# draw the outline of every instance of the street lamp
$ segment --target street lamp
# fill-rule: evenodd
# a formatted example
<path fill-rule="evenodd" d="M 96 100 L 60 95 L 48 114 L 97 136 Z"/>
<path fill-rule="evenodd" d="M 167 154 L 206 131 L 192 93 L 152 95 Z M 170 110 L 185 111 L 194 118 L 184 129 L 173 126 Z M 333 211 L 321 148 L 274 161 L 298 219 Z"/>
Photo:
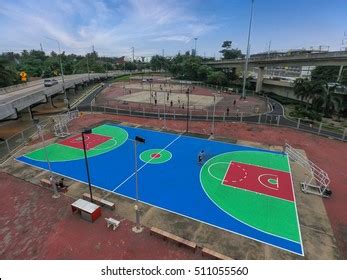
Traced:
<path fill-rule="evenodd" d="M 187 98 L 187 113 L 186 128 L 186 133 L 188 133 L 189 127 L 189 98 L 190 88 L 189 86 L 186 92 Z"/>
<path fill-rule="evenodd" d="M 248 38 L 246 54 L 245 66 L 244 68 L 243 81 L 242 98 L 245 99 L 245 94 L 246 78 L 248 70 L 248 64 L 250 49 L 250 42 L 251 30 L 252 24 L 253 12 L 253 8 L 254 0 L 251 0 L 251 12 L 249 25 Z"/>
<path fill-rule="evenodd" d="M 92 132 L 93 131 L 89 128 L 90 129 L 85 129 L 83 130 L 81 136 L 82 134 L 82 140 L 84 153 L 86 168 L 88 183 L 90 195 L 90 200 L 93 204 L 92 190 L 91 187 L 91 183 L 89 169 L 88 161 L 87 156 L 86 148 L 85 139 L 84 135 L 87 134 L 91 134 Z"/>
<path fill-rule="evenodd" d="M 134 207 L 136 214 L 136 226 L 132 229 L 135 233 L 139 233 L 142 232 L 143 228 L 141 227 L 140 220 L 140 216 L 138 204 L 139 200 L 138 178 L 137 157 L 137 143 L 145 143 L 145 139 L 137 135 L 133 141 L 134 143 L 134 150 L 135 168 L 135 172 L 136 190 L 136 203 Z"/>
<path fill-rule="evenodd" d="M 59 58 L 61 73 L 62 80 L 63 84 L 64 98 L 64 102 L 67 106 L 69 110 L 70 109 L 69 100 L 68 101 L 65 85 L 64 75 L 62 61 L 62 56 L 61 52 L 60 43 L 58 40 L 48 37 L 44 37 L 50 40 L 55 41 L 58 45 L 59 54 Z"/>
<path fill-rule="evenodd" d="M 211 133 L 212 137 L 214 135 L 215 125 L 215 115 L 216 101 L 216 97 L 214 93 L 214 100 L 213 111 L 212 122 Z"/>
<path fill-rule="evenodd" d="M 54 177 L 53 176 L 51 165 L 48 155 L 47 149 L 46 148 L 44 135 L 42 132 L 42 128 L 40 124 L 38 119 L 35 119 L 34 122 L 36 126 L 38 134 L 41 140 L 45 156 L 49 171 L 51 173 L 50 178 L 50 182 L 54 193 L 52 197 L 55 198 L 59 198 L 60 196 L 57 190 L 57 186 L 56 186 Z"/>
<path fill-rule="evenodd" d="M 166 123 L 166 98 L 168 97 L 165 96 L 165 92 L 163 95 L 164 101 L 164 129 L 166 129 L 167 128 Z"/>
<path fill-rule="evenodd" d="M 196 51 L 197 45 L 197 39 L 199 38 L 194 38 L 195 42 L 195 46 L 194 51 L 195 49 L 194 53 L 195 51 L 195 57 L 197 55 Z"/>

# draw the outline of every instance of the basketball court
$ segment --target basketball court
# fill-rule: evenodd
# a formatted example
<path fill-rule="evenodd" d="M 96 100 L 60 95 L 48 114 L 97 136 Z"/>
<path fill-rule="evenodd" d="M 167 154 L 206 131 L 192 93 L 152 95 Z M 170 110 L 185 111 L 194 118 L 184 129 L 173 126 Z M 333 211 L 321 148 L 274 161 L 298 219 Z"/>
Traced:
<path fill-rule="evenodd" d="M 86 147 L 90 167 L 91 181 L 93 186 L 131 199 L 135 198 L 134 149 L 133 139 L 139 135 L 147 141 L 143 144 L 138 144 L 138 154 L 139 200 L 147 204 L 261 242 L 303 256 L 303 250 L 290 167 L 287 155 L 278 152 L 208 140 L 199 138 L 111 124 L 105 124 L 92 129 L 92 134 L 86 135 Z M 83 153 L 83 146 L 81 135 L 76 135 L 48 146 L 46 150 L 51 168 L 55 173 L 87 184 L 87 178 Z M 49 170 L 44 149 L 38 149 L 16 159 L 22 162 L 41 169 Z M 205 151 L 206 157 L 202 165 L 197 163 L 197 156 L 201 149 Z"/>

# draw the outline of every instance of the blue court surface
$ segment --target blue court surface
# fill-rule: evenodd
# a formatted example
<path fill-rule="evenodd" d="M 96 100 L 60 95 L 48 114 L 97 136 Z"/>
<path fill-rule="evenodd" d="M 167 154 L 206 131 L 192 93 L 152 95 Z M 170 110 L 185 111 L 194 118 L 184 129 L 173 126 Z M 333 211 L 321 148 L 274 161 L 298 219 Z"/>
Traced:
<path fill-rule="evenodd" d="M 303 256 L 303 250 L 299 224 L 291 178 L 290 168 L 287 156 L 277 152 L 176 134 L 123 126 L 110 123 L 94 129 L 95 137 L 101 144 L 94 142 L 88 153 L 92 186 L 133 199 L 135 198 L 134 147 L 133 139 L 137 136 L 144 138 L 146 142 L 137 146 L 139 189 L 139 200 L 144 203 L 255 240 Z M 85 162 L 79 153 L 77 140 L 76 136 L 69 142 L 54 144 L 47 148 L 49 160 L 54 173 L 82 182 L 87 183 Z M 268 189 L 263 192 L 253 191 L 248 185 L 242 190 L 242 182 L 248 175 L 249 181 L 253 177 L 245 171 L 246 166 L 251 166 L 250 170 L 262 171 L 264 166 L 280 172 L 289 174 L 289 191 L 294 198 L 292 201 L 271 195 L 271 191 L 277 191 L 279 180 L 276 174 L 269 178 L 265 184 L 261 181 L 258 185 L 263 185 Z M 42 156 L 41 149 L 17 158 L 20 162 L 42 169 L 48 170 L 48 165 Z M 232 172 L 234 168 L 242 166 L 242 177 L 226 183 L 226 178 L 240 175 Z M 205 151 L 204 164 L 199 164 L 197 158 L 201 150 Z M 218 155 L 223 155 L 223 159 L 216 163 Z M 122 140 L 116 137 L 121 134 L 125 135 Z M 239 165 L 230 166 L 233 161 Z M 106 133 L 114 130 L 116 134 Z M 69 151 L 76 157 L 68 155 Z M 278 159 L 278 163 L 273 163 Z M 236 182 L 234 187 L 232 182 Z M 224 193 L 219 193 L 221 189 Z"/>

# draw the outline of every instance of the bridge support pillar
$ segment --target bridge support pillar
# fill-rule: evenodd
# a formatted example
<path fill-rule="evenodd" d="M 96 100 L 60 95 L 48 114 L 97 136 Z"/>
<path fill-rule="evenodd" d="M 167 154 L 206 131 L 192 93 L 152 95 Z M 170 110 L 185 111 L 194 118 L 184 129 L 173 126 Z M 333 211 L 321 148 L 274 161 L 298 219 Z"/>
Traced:
<path fill-rule="evenodd" d="M 341 80 L 341 78 L 344 66 L 342 65 L 341 64 L 338 75 L 337 82 L 340 82 Z"/>
<path fill-rule="evenodd" d="M 33 114 L 31 106 L 29 106 L 28 109 L 30 120 L 33 120 Z"/>
<path fill-rule="evenodd" d="M 257 75 L 256 88 L 256 92 L 259 93 L 262 89 L 263 80 L 264 72 L 265 67 L 259 67 L 257 71 Z"/>

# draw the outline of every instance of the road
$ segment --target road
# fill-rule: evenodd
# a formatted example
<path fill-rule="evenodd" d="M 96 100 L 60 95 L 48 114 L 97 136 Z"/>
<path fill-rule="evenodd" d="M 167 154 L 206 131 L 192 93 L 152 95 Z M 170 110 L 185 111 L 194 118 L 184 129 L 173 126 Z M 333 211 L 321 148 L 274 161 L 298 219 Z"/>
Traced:
<path fill-rule="evenodd" d="M 28 86 L 8 93 L 0 95 L 0 104 L 4 104 L 31 94 L 32 93 L 37 92 L 48 88 L 44 86 L 44 79 L 41 79 L 29 84 Z M 64 76 L 65 83 L 66 82 L 68 82 L 77 78 L 83 78 L 83 77 L 87 78 L 89 74 L 78 74 L 76 75 L 70 75 Z M 58 80 L 58 84 L 51 87 L 52 89 L 60 87 L 62 83 L 62 78 L 60 77 L 55 77 L 56 80 Z"/>

